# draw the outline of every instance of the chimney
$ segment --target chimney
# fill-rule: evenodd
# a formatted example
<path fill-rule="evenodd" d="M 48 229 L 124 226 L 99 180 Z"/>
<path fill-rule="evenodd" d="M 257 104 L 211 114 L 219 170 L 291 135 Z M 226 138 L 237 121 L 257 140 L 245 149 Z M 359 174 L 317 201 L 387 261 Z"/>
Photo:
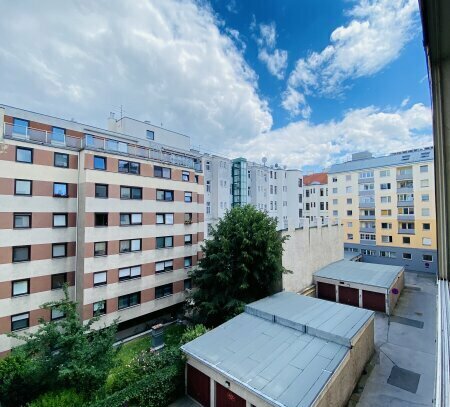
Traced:
<path fill-rule="evenodd" d="M 117 130 L 115 115 L 113 112 L 110 112 L 110 115 L 107 122 L 107 127 L 109 131 L 113 131 L 116 132 Z"/>

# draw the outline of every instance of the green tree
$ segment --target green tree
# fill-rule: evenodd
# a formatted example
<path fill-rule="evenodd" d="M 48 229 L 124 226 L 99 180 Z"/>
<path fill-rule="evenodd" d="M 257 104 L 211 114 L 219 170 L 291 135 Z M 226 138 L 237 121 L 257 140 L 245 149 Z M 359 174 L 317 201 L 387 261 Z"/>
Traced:
<path fill-rule="evenodd" d="M 0 363 L 0 383 L 6 384 L 0 387 L 0 403 L 5 406 L 19 406 L 47 391 L 72 388 L 82 394 L 88 395 L 103 385 L 113 364 L 116 351 L 113 347 L 117 327 L 115 323 L 108 327 L 98 330 L 92 329 L 92 324 L 99 319 L 95 318 L 83 323 L 77 312 L 77 304 L 69 299 L 68 290 L 65 285 L 63 300 L 46 303 L 40 307 L 47 310 L 53 309 L 61 312 L 64 317 L 58 320 L 48 321 L 40 320 L 39 328 L 35 333 L 19 334 L 11 334 L 10 336 L 23 340 L 25 344 L 12 351 L 11 355 Z M 20 382 L 24 383 L 27 390 L 20 393 L 14 390 Z"/>
<path fill-rule="evenodd" d="M 211 239 L 206 240 L 202 248 L 204 257 L 200 260 L 199 267 L 191 273 L 194 288 L 190 303 L 192 304 L 194 319 L 209 327 L 218 325 L 241 312 L 245 304 L 262 298 L 280 290 L 282 275 L 286 271 L 282 265 L 283 242 L 288 238 L 281 236 L 276 227 L 276 221 L 263 212 L 256 210 L 251 204 L 241 207 L 237 207 L 230 210 L 211 232 Z"/>

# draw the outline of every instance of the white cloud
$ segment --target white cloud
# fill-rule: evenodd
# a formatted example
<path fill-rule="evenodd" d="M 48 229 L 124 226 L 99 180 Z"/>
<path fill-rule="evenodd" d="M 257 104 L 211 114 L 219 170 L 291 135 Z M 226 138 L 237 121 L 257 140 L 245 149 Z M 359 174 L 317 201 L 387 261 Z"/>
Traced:
<path fill-rule="evenodd" d="M 277 162 L 292 167 L 302 167 L 306 165 L 317 165 L 324 167 L 334 163 L 338 159 L 347 154 L 368 149 L 375 154 L 383 154 L 391 152 L 431 145 L 432 141 L 431 130 L 431 109 L 421 104 L 416 104 L 408 109 L 400 109 L 389 111 L 383 111 L 372 106 L 365 108 L 347 111 L 341 121 L 332 121 L 320 124 L 313 124 L 305 120 L 294 122 L 282 128 L 274 130 L 253 139 L 244 144 L 239 146 L 239 154 L 258 162 L 265 156 L 273 163 Z"/>
<path fill-rule="evenodd" d="M 336 28 L 330 36 L 330 44 L 319 52 L 312 52 L 308 57 L 299 59 L 288 80 L 288 86 L 300 89 L 304 94 L 313 94 L 325 96 L 335 96 L 340 94 L 345 87 L 347 80 L 372 75 L 397 58 L 405 44 L 420 30 L 417 23 L 418 13 L 417 0 L 360 0 L 347 14 L 352 18 L 347 25 Z"/>
<path fill-rule="evenodd" d="M 311 108 L 306 102 L 304 95 L 300 93 L 296 90 L 289 86 L 282 96 L 282 106 L 294 116 L 300 115 L 304 118 L 309 118 L 311 114 Z"/>
<path fill-rule="evenodd" d="M 137 1 L 125 2 L 103 0 L 90 2 L 48 0 L 45 4 L 27 0 L 18 3 L 6 2 L 2 5 L 2 22 L 0 26 L 0 71 L 2 75 L 0 102 L 12 105 L 94 124 L 105 127 L 109 111 L 123 103 L 127 115 L 152 122 L 191 135 L 195 144 L 218 149 L 225 145 L 256 136 L 272 127 L 272 119 L 267 102 L 258 95 L 256 75 L 243 58 L 242 49 L 234 45 L 238 32 L 221 33 L 215 15 L 207 6 L 194 0 Z"/>
<path fill-rule="evenodd" d="M 261 62 L 265 63 L 269 72 L 274 76 L 280 80 L 284 78 L 285 72 L 287 67 L 288 53 L 286 50 L 278 49 L 276 47 L 276 27 L 274 21 L 270 24 L 259 24 L 259 35 L 255 37 L 258 48 L 258 57 Z M 256 22 L 254 16 L 250 27 L 252 31 L 256 31 Z"/>

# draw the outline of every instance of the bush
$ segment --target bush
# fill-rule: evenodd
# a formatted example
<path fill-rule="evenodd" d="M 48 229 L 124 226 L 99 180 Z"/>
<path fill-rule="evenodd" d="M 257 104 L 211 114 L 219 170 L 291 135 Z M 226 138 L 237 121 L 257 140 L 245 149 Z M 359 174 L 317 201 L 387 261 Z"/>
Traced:
<path fill-rule="evenodd" d="M 27 404 L 27 407 L 82 407 L 85 405 L 85 401 L 81 395 L 72 389 L 68 389 L 60 391 L 46 393 L 31 403 Z"/>
<path fill-rule="evenodd" d="M 180 340 L 186 329 L 187 328 L 183 325 L 179 324 L 175 324 L 168 326 L 164 331 L 164 342 L 165 346 L 179 346 L 180 342 Z"/>
<path fill-rule="evenodd" d="M 180 341 L 180 345 L 183 345 L 193 340 L 207 332 L 208 330 L 205 326 L 201 324 L 200 324 L 195 325 L 195 326 L 187 328 L 185 332 L 183 334 Z"/>

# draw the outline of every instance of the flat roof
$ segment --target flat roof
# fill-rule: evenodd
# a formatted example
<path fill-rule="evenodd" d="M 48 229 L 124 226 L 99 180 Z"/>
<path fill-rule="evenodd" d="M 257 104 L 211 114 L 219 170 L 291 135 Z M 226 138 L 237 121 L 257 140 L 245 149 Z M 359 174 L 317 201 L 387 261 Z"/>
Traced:
<path fill-rule="evenodd" d="M 245 312 L 181 347 L 184 352 L 246 388 L 272 405 L 289 407 L 310 406 L 320 393 L 349 351 L 352 340 L 373 316 L 374 312 L 362 309 L 287 292 L 283 292 L 245 306 Z"/>
<path fill-rule="evenodd" d="M 351 261 L 356 258 L 361 257 L 361 254 L 356 252 L 354 252 L 344 251 L 344 260 Z"/>
<path fill-rule="evenodd" d="M 384 288 L 389 289 L 396 279 L 399 273 L 403 270 L 403 266 L 395 266 L 372 263 L 356 262 L 345 260 L 341 260 L 328 265 L 315 273 L 314 272 L 314 277 L 320 277 L 334 280 L 360 284 Z"/>

